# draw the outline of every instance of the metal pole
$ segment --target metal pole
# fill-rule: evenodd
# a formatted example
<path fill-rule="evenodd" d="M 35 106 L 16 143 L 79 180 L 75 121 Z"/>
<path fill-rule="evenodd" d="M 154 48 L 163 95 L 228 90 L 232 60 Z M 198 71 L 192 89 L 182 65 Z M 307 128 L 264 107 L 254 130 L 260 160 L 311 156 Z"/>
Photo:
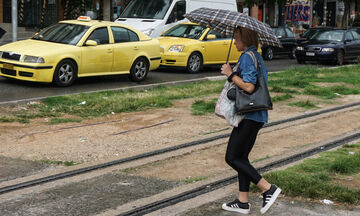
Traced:
<path fill-rule="evenodd" d="M 12 9 L 12 40 L 13 42 L 17 41 L 18 24 L 17 1 L 18 0 L 13 0 L 11 1 Z"/>

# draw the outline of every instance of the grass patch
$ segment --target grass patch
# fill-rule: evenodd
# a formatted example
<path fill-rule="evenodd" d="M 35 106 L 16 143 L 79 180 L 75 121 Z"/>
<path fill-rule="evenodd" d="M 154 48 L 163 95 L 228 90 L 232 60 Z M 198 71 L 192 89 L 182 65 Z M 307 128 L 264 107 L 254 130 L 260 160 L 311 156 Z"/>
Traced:
<path fill-rule="evenodd" d="M 321 153 L 319 157 L 314 159 L 308 159 L 301 163 L 285 170 L 268 173 L 263 176 L 270 182 L 279 186 L 287 196 L 301 196 L 316 199 L 325 199 L 352 204 L 360 204 L 360 192 L 359 188 L 351 188 L 342 186 L 335 181 L 334 176 L 347 178 L 345 177 L 360 172 L 360 144 L 355 144 L 353 145 L 346 145 L 335 151 Z M 252 191 L 258 191 L 255 185 L 252 185 Z M 352 154 L 349 152 L 355 152 Z"/>
<path fill-rule="evenodd" d="M 72 161 L 55 161 L 44 159 L 45 160 L 40 160 L 41 163 L 56 165 L 72 166 L 77 164 L 76 163 Z"/>
<path fill-rule="evenodd" d="M 17 120 L 13 117 L 3 116 L 0 116 L 0 122 L 14 122 Z"/>
<path fill-rule="evenodd" d="M 196 100 L 192 105 L 192 115 L 204 115 L 208 113 L 214 113 L 216 103 L 217 99 L 214 99 L 210 101 L 198 100 Z"/>
<path fill-rule="evenodd" d="M 252 163 L 254 163 L 265 160 L 270 158 L 271 157 L 267 155 L 267 156 L 263 158 L 257 159 L 251 162 Z"/>
<path fill-rule="evenodd" d="M 83 119 L 88 118 L 105 116 L 111 113 L 130 112 L 142 111 L 150 109 L 171 107 L 174 100 L 189 98 L 199 98 L 220 93 L 224 84 L 224 80 L 217 81 L 205 81 L 187 84 L 170 86 L 159 86 L 153 89 L 137 91 L 133 90 L 125 91 L 107 91 L 63 96 L 48 98 L 34 104 L 28 104 L 23 108 L 27 111 L 22 110 L 14 111 L 4 117 L 0 115 L 0 122 L 16 122 L 28 123 L 31 119 L 38 118 L 46 118 L 63 119 L 63 116 L 69 115 Z M 273 97 L 273 102 L 283 101 L 289 99 L 294 94 L 298 94 L 313 95 L 320 98 L 326 99 L 330 99 L 349 94 L 360 94 L 360 65 L 340 67 L 335 69 L 308 67 L 291 68 L 282 72 L 269 75 L 269 88 L 271 92 L 283 93 L 285 95 Z M 195 104 L 201 108 L 195 108 L 195 115 L 202 115 L 209 112 L 213 112 L 214 103 L 211 102 Z M 337 83 L 331 87 L 321 87 L 316 85 L 319 83 Z M 350 85 L 353 87 L 345 87 Z"/>
<path fill-rule="evenodd" d="M 273 103 L 281 101 L 283 101 L 293 98 L 293 96 L 287 93 L 284 95 L 280 95 L 272 97 L 271 99 Z"/>
<path fill-rule="evenodd" d="M 48 122 L 46 123 L 50 125 L 64 123 L 76 122 L 80 122 L 82 121 L 81 119 L 77 119 L 63 118 L 53 118 Z"/>
<path fill-rule="evenodd" d="M 307 101 L 301 101 L 290 103 L 287 105 L 301 107 L 307 109 L 315 108 L 316 107 L 315 103 L 314 103 L 309 100 L 305 100 Z"/>
<path fill-rule="evenodd" d="M 186 183 L 186 184 L 190 183 L 194 183 L 200 181 L 202 181 L 208 178 L 209 177 L 197 177 L 193 178 L 189 178 L 180 180 L 180 182 Z"/>

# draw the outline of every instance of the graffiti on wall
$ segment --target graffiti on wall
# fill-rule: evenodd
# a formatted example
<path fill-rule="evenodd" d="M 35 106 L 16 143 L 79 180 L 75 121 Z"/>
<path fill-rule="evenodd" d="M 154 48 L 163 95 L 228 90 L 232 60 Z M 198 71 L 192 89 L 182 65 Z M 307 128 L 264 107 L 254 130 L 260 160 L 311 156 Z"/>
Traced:
<path fill-rule="evenodd" d="M 305 0 L 301 1 L 296 1 L 288 0 L 286 5 L 285 6 L 285 20 L 294 22 L 295 21 L 301 21 L 306 22 L 310 21 L 311 17 L 311 11 L 310 0 L 309 1 Z"/>

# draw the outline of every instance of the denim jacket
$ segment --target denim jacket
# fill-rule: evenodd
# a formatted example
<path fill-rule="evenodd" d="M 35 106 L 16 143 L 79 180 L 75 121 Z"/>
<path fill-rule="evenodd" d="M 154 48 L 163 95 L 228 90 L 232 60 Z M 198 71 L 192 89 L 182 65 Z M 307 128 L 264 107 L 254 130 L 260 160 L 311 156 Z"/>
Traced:
<path fill-rule="evenodd" d="M 259 69 L 260 67 L 256 68 L 252 59 L 248 54 L 244 54 L 248 51 L 253 51 L 258 60 L 258 64 L 260 63 L 261 65 L 261 69 L 265 79 L 266 83 L 268 82 L 268 76 L 267 69 L 261 56 L 257 51 L 256 47 L 254 46 L 250 46 L 243 52 L 238 61 L 240 63 L 239 67 L 237 71 L 237 75 L 238 75 L 242 78 L 244 82 L 249 82 L 255 85 L 256 85 L 257 79 L 259 75 Z M 263 110 L 261 111 L 257 111 L 246 113 L 244 118 L 246 119 L 253 120 L 253 121 L 266 123 L 268 122 L 268 112 L 267 110 Z"/>

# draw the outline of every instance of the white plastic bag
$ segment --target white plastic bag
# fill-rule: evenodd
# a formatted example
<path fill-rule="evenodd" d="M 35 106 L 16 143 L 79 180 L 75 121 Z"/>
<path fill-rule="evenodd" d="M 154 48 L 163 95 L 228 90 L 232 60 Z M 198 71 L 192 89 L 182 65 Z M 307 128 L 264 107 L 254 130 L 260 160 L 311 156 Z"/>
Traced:
<path fill-rule="evenodd" d="M 244 117 L 244 115 L 240 115 L 235 113 L 235 101 L 228 99 L 227 94 L 228 90 L 231 88 L 235 87 L 235 85 L 232 81 L 231 83 L 227 81 L 226 82 L 223 88 L 216 104 L 215 110 L 215 114 L 220 117 L 225 118 L 227 122 L 230 126 L 237 127 L 238 127 L 238 125 Z"/>

